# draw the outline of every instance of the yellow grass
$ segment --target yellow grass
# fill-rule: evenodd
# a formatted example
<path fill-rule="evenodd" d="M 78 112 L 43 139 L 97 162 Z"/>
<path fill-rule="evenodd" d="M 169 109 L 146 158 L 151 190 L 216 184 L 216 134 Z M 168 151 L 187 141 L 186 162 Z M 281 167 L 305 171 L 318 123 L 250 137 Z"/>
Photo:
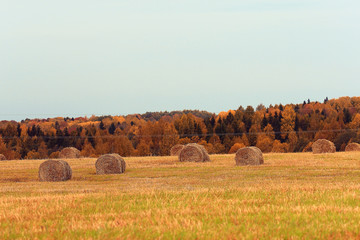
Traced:
<path fill-rule="evenodd" d="M 8 161 L 0 162 L 0 239 L 26 238 L 52 239 L 56 238 L 69 239 L 117 239 L 142 239 L 146 238 L 169 239 L 250 239 L 271 238 L 314 239 L 360 238 L 360 153 L 349 152 L 343 153 L 313 155 L 309 153 L 283 154 L 264 154 L 265 164 L 261 166 L 235 167 L 234 155 L 212 155 L 209 163 L 178 162 L 177 157 L 143 157 L 125 158 L 127 165 L 126 173 L 118 175 L 96 175 L 94 166 L 96 159 L 67 159 L 73 170 L 73 179 L 66 182 L 39 182 L 37 175 L 38 167 L 43 161 L 36 160 Z"/>

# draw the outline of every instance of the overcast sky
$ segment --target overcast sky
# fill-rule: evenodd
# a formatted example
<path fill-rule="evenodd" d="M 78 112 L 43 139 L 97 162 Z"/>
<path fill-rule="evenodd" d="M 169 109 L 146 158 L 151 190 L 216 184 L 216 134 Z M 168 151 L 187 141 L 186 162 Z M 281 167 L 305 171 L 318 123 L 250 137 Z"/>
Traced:
<path fill-rule="evenodd" d="M 325 97 L 360 96 L 360 0 L 165 0 L 105 0 L 64 0 L 60 1 L 36 0 L 0 0 L 0 120 L 62 116 L 119 115 L 152 111 L 195 109 L 217 112 L 249 105 L 285 103 L 301 103 L 306 99 L 322 101 Z"/>

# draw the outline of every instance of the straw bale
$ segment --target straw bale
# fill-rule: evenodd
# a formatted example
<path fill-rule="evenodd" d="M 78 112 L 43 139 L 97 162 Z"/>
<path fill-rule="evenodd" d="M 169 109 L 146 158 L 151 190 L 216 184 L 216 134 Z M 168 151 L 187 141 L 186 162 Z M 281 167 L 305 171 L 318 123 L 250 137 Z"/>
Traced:
<path fill-rule="evenodd" d="M 249 147 L 251 148 L 258 152 L 258 153 L 260 157 L 260 164 L 264 164 L 264 160 L 262 150 L 257 147 L 253 146 Z"/>
<path fill-rule="evenodd" d="M 48 181 L 52 182 L 59 181 L 65 181 L 71 179 L 72 175 L 72 170 L 70 166 L 66 161 L 60 160 L 47 160 L 40 165 L 39 170 L 39 180 L 42 181 Z"/>
<path fill-rule="evenodd" d="M 65 159 L 70 158 L 79 158 L 80 156 L 80 151 L 77 149 L 73 147 L 67 147 L 63 149 L 62 149 L 60 153 L 59 154 L 59 158 Z"/>
<path fill-rule="evenodd" d="M 352 142 L 354 143 L 350 143 L 346 146 L 345 151 L 360 151 L 360 144 L 358 143 Z"/>
<path fill-rule="evenodd" d="M 236 165 L 260 165 L 264 163 L 264 162 L 261 150 L 256 147 L 245 147 L 238 150 L 235 155 L 235 159 Z"/>
<path fill-rule="evenodd" d="M 198 146 L 201 150 L 203 154 L 203 162 L 210 162 L 210 158 L 208 153 L 204 146 L 202 145 L 198 145 Z"/>
<path fill-rule="evenodd" d="M 181 151 L 179 155 L 179 161 L 184 162 L 184 161 L 197 162 L 205 162 L 210 161 L 209 155 L 208 154 L 205 148 L 201 145 L 195 143 L 192 143 L 185 145 L 183 149 Z"/>
<path fill-rule="evenodd" d="M 314 154 L 328 153 L 332 153 L 336 152 L 336 148 L 333 142 L 329 141 L 325 139 L 320 139 L 318 140 L 312 144 L 312 150 Z"/>
<path fill-rule="evenodd" d="M 173 146 L 170 151 L 170 156 L 178 156 L 183 148 L 184 148 L 184 145 L 178 144 L 177 144 Z"/>
<path fill-rule="evenodd" d="M 188 144 L 184 146 L 179 155 L 179 161 L 184 162 L 184 161 L 201 162 L 203 161 L 203 153 L 200 147 L 196 144 Z"/>
<path fill-rule="evenodd" d="M 96 174 L 120 174 L 125 172 L 126 168 L 126 164 L 124 159 L 118 154 L 107 154 L 100 156 L 97 160 L 95 164 L 96 170 Z"/>

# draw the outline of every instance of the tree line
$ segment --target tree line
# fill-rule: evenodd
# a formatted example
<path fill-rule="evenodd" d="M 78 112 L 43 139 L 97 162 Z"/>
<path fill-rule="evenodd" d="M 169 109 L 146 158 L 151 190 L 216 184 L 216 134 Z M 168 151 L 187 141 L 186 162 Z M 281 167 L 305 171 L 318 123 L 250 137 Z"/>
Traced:
<path fill-rule="evenodd" d="M 73 146 L 80 150 L 82 155 L 86 157 L 94 157 L 107 153 L 118 153 L 123 156 L 151 156 L 168 155 L 171 147 L 176 144 L 184 144 L 195 142 L 204 145 L 210 154 L 233 153 L 243 146 L 257 146 L 264 152 L 299 152 L 311 150 L 312 143 L 318 139 L 324 138 L 334 142 L 338 151 L 343 151 L 349 142 L 360 142 L 360 97 L 342 97 L 337 99 L 331 99 L 325 98 L 323 102 L 312 102 L 308 100 L 300 104 L 277 104 L 266 107 L 262 104 L 258 105 L 255 109 L 251 106 L 244 107 L 215 114 L 204 111 L 193 111 L 189 110 L 169 112 L 152 112 L 122 116 L 98 116 L 70 118 L 27 119 L 20 122 L 12 121 L 0 121 L 0 153 L 5 155 L 9 159 L 33 159 L 56 158 L 63 147 Z"/>

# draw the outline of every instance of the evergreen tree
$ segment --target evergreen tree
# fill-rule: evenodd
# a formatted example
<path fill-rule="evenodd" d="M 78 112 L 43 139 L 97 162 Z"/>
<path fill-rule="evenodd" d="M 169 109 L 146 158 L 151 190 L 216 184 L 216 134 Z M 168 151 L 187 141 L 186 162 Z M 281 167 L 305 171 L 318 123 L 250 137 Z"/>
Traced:
<path fill-rule="evenodd" d="M 296 113 L 295 122 L 294 131 L 296 131 L 296 133 L 299 129 L 299 119 L 297 114 Z"/>
<path fill-rule="evenodd" d="M 281 130 L 281 119 L 277 112 L 275 112 L 272 122 L 270 123 L 272 126 L 275 133 L 275 138 L 279 140 L 281 139 L 280 128 Z M 281 115 L 281 112 L 280 113 Z"/>
<path fill-rule="evenodd" d="M 266 117 L 265 113 L 261 122 L 261 129 L 264 129 L 268 124 L 269 123 L 267 118 Z"/>
<path fill-rule="evenodd" d="M 297 114 L 298 113 L 300 108 L 298 104 L 296 104 L 294 108 L 294 110 Z"/>
<path fill-rule="evenodd" d="M 20 137 L 21 135 L 22 130 L 20 125 L 18 122 L 17 127 L 17 136 Z"/>
<path fill-rule="evenodd" d="M 343 111 L 344 115 L 344 119 L 343 120 L 346 125 L 348 123 L 351 122 L 351 115 L 348 109 L 346 108 L 344 108 Z"/>
<path fill-rule="evenodd" d="M 228 125 L 232 124 L 232 123 L 234 120 L 235 119 L 233 114 L 230 112 L 227 116 L 225 120 L 225 124 Z"/>
<path fill-rule="evenodd" d="M 109 128 L 108 130 L 109 134 L 113 135 L 115 133 L 116 127 L 114 123 L 112 123 Z"/>
<path fill-rule="evenodd" d="M 248 106 L 245 111 L 244 115 L 243 116 L 243 121 L 245 125 L 247 133 L 248 132 L 249 132 L 250 127 L 251 129 L 252 123 L 252 119 L 254 114 L 254 110 L 253 107 L 249 106 Z"/>
<path fill-rule="evenodd" d="M 103 121 L 101 120 L 100 124 L 99 125 L 100 130 L 104 130 L 105 128 Z"/>
<path fill-rule="evenodd" d="M 64 137 L 63 135 L 64 140 L 63 141 L 63 145 L 61 146 L 65 147 L 69 147 L 71 142 L 71 138 L 70 140 L 71 137 L 68 131 L 68 128 L 65 128 L 64 131 L 64 135 L 63 133 Z"/>
<path fill-rule="evenodd" d="M 279 110 L 282 111 L 284 110 L 284 108 L 282 104 L 279 105 Z"/>
<path fill-rule="evenodd" d="M 55 128 L 56 130 L 60 129 L 60 125 L 57 120 L 55 123 Z"/>
<path fill-rule="evenodd" d="M 223 118 L 219 118 L 219 119 L 215 128 L 215 132 L 219 137 L 221 141 L 222 143 L 225 137 L 226 130 L 226 126 L 223 120 L 221 119 Z"/>

